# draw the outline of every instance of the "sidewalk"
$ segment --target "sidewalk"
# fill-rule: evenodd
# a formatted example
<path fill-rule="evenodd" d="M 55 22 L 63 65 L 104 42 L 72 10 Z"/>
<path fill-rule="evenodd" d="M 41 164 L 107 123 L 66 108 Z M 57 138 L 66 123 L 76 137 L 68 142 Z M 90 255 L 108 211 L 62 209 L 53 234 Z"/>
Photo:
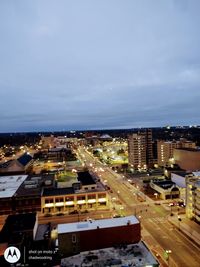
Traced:
<path fill-rule="evenodd" d="M 179 217 L 181 220 L 180 222 L 177 217 L 178 216 L 169 216 L 168 218 L 169 222 L 173 224 L 176 227 L 183 233 L 188 237 L 194 241 L 199 247 L 200 245 L 200 225 L 199 225 L 193 221 L 192 221 L 185 217 L 185 215 L 179 215 Z"/>

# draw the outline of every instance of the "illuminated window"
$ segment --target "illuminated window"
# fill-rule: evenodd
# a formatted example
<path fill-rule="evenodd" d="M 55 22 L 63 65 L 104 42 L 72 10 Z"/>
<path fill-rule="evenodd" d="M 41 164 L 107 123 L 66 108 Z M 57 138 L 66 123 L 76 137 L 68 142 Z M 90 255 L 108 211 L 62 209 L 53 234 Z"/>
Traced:
<path fill-rule="evenodd" d="M 53 203 L 53 199 L 45 199 L 45 204 L 52 203 Z"/>
<path fill-rule="evenodd" d="M 63 198 L 56 198 L 56 202 L 63 202 Z"/>
<path fill-rule="evenodd" d="M 70 196 L 72 197 L 66 197 L 65 200 L 66 202 L 70 201 L 74 201 L 74 197 Z"/>

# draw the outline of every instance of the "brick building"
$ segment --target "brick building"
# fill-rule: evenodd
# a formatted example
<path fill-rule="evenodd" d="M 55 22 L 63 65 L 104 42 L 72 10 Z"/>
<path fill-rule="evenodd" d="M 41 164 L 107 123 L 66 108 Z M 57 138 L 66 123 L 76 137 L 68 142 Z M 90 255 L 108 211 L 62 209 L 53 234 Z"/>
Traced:
<path fill-rule="evenodd" d="M 135 216 L 130 216 L 126 217 L 117 218 L 109 219 L 105 219 L 94 221 L 81 222 L 77 223 L 61 224 L 58 225 L 58 244 L 60 252 L 64 255 L 68 256 L 79 253 L 85 251 L 99 249 L 124 244 L 130 244 L 139 242 L 141 238 L 140 224 Z"/>

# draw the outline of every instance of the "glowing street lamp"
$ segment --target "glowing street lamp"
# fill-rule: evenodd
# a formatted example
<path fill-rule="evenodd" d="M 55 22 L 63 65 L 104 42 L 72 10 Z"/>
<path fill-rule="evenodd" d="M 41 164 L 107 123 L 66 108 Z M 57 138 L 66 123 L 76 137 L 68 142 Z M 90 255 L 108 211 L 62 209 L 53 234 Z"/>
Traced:
<path fill-rule="evenodd" d="M 173 252 L 170 250 L 165 250 L 166 257 L 167 263 L 168 261 L 168 267 L 169 265 L 169 260 L 170 254 Z"/>
<path fill-rule="evenodd" d="M 154 193 L 154 195 L 156 198 L 157 200 L 158 194 L 159 193 Z"/>

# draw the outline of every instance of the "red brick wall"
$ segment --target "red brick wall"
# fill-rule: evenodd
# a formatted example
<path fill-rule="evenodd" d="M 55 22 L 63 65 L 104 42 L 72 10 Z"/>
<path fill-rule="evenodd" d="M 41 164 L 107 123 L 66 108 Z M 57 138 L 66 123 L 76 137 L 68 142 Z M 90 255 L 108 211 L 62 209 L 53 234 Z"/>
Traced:
<path fill-rule="evenodd" d="M 102 229 L 98 229 L 87 231 L 81 231 L 80 234 L 80 250 L 82 251 L 93 250 L 103 248 L 110 247 L 124 243 L 128 244 L 132 243 L 136 243 L 140 241 L 141 237 L 140 228 L 140 224 L 136 224 L 132 225 L 129 225 L 117 227 L 106 228 Z"/>

